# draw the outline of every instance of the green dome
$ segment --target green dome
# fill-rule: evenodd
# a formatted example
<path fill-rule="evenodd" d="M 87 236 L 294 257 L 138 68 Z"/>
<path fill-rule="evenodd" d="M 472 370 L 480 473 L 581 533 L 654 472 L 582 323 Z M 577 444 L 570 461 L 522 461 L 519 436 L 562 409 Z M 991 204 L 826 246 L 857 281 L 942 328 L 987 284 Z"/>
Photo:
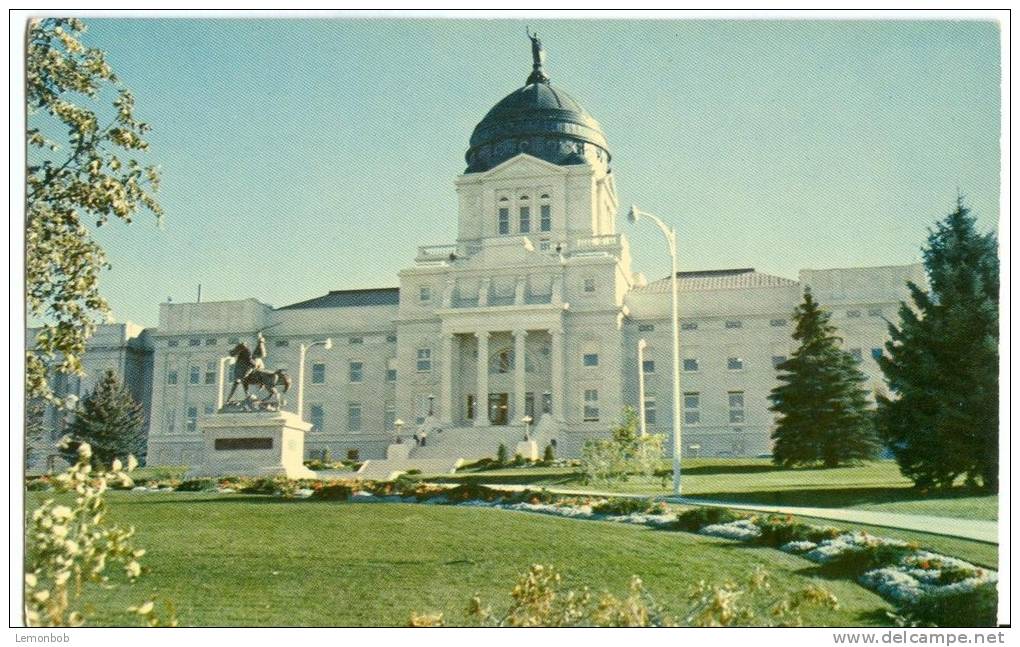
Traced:
<path fill-rule="evenodd" d="M 558 165 L 590 164 L 608 166 L 610 156 L 605 136 L 596 120 L 571 96 L 551 84 L 537 65 L 526 85 L 510 94 L 497 103 L 474 129 L 466 155 L 467 173 L 484 172 L 522 152 Z"/>

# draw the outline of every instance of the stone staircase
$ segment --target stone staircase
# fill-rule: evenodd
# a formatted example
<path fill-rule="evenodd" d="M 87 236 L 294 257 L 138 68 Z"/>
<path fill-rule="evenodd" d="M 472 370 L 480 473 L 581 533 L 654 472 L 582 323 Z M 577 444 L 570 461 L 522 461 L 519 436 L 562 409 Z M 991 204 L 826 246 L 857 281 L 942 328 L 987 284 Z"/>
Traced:
<path fill-rule="evenodd" d="M 504 444 L 511 457 L 517 444 L 524 439 L 524 426 L 492 426 L 482 428 L 470 427 L 447 428 L 440 431 L 433 430 L 427 437 L 425 446 L 412 446 L 409 457 L 413 459 L 462 459 L 467 463 L 483 458 L 495 458 L 500 444 Z"/>
<path fill-rule="evenodd" d="M 405 449 L 389 454 L 390 458 L 367 460 L 355 476 L 367 480 L 388 480 L 408 471 L 416 470 L 423 474 L 452 474 L 459 466 L 484 458 L 496 458 L 500 444 L 506 445 L 509 458 L 513 456 L 519 442 L 524 440 L 525 426 L 455 427 L 445 429 L 430 419 L 421 427 L 429 429 L 425 446 L 415 446 L 410 438 L 405 438 Z M 560 425 L 544 414 L 537 424 L 531 428 L 531 439 L 537 443 L 539 452 L 560 433 Z"/>

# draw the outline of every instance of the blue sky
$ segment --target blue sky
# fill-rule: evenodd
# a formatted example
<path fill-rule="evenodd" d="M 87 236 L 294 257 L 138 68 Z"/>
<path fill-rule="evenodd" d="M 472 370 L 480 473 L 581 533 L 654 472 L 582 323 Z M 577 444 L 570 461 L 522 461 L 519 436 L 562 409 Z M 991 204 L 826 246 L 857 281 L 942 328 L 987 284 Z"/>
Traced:
<path fill-rule="evenodd" d="M 397 271 L 411 263 L 418 245 L 448 243 L 455 239 L 457 202 L 453 187 L 472 128 L 495 102 L 523 84 L 531 65 L 525 24 L 537 29 L 548 51 L 547 74 L 601 122 L 609 141 L 621 205 L 637 204 L 678 226 L 682 269 L 749 267 L 793 278 L 800 269 L 917 262 L 927 227 L 951 209 L 959 186 L 984 230 L 994 229 L 999 218 L 999 27 L 991 22 L 872 21 L 868 22 L 579 21 L 338 19 L 89 19 L 88 42 L 106 50 L 116 71 L 136 95 L 138 115 L 152 124 L 150 160 L 163 166 L 164 228 L 143 217 L 96 231 L 113 264 L 100 283 L 118 318 L 155 326 L 161 301 L 193 301 L 200 282 L 204 301 L 253 297 L 278 307 L 336 289 L 397 285 Z M 635 265 L 652 279 L 669 273 L 659 232 L 620 223 L 631 238 Z"/>

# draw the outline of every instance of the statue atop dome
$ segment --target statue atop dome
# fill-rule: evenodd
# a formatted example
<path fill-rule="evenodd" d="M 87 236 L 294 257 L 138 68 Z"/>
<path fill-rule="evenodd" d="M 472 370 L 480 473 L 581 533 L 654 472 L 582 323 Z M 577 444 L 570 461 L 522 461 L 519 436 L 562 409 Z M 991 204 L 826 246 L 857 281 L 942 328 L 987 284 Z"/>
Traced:
<path fill-rule="evenodd" d="M 533 33 L 526 26 L 526 33 L 531 41 L 533 61 L 533 70 L 526 82 L 527 84 L 540 83 L 549 83 L 549 77 L 545 75 L 542 69 L 545 59 L 545 51 L 538 37 L 537 32 Z"/>

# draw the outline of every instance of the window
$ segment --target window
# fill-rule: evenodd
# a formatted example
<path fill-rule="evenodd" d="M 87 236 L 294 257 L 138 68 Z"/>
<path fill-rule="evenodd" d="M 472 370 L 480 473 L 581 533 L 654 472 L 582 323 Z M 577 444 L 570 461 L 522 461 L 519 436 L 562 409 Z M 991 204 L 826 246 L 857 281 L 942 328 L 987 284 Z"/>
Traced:
<path fill-rule="evenodd" d="M 324 409 L 322 404 L 311 404 L 309 408 L 309 421 L 312 425 L 311 432 L 322 432 L 324 428 Z"/>
<path fill-rule="evenodd" d="M 197 427 L 197 422 L 198 410 L 196 406 L 188 406 L 186 418 L 186 432 L 192 433 L 196 431 Z"/>
<path fill-rule="evenodd" d="M 348 403 L 348 430 L 351 432 L 359 432 L 362 428 L 362 408 L 360 403 L 350 402 L 352 403 Z"/>
<path fill-rule="evenodd" d="M 178 374 L 176 370 L 170 370 L 167 374 L 167 385 L 176 385 L 178 382 Z"/>
<path fill-rule="evenodd" d="M 386 401 L 384 404 L 384 430 L 391 431 L 395 429 L 396 413 L 396 406 L 394 401 Z"/>
<path fill-rule="evenodd" d="M 655 360 L 644 360 L 642 364 L 642 369 L 644 373 L 649 374 L 655 372 Z"/>
<path fill-rule="evenodd" d="M 206 370 L 204 376 L 204 384 L 208 385 L 212 385 L 216 384 L 217 372 L 217 367 L 215 361 L 209 361 L 206 366 Z"/>
<path fill-rule="evenodd" d="M 551 209 L 550 205 L 540 205 L 540 231 L 547 232 L 551 230 Z"/>
<path fill-rule="evenodd" d="M 529 233 L 531 221 L 530 218 L 530 207 L 522 206 L 519 211 L 519 229 L 520 233 Z"/>
<path fill-rule="evenodd" d="M 386 342 L 389 343 L 395 343 L 397 340 L 397 336 L 392 334 L 386 336 Z"/>
<path fill-rule="evenodd" d="M 416 370 L 419 372 L 430 372 L 432 367 L 431 362 L 431 349 L 427 348 L 418 348 L 416 356 Z"/>
<path fill-rule="evenodd" d="M 729 424 L 741 424 L 745 422 L 744 401 L 744 392 L 740 391 L 728 392 L 729 416 Z"/>
<path fill-rule="evenodd" d="M 594 278 L 585 278 L 583 284 L 583 289 L 585 293 L 594 293 L 596 290 L 596 283 Z"/>
<path fill-rule="evenodd" d="M 861 316 L 861 311 L 859 310 L 848 310 L 846 314 L 847 318 L 860 318 Z"/>
<path fill-rule="evenodd" d="M 877 361 L 883 356 L 883 348 L 871 348 L 871 354 L 872 358 Z"/>
<path fill-rule="evenodd" d="M 742 328 L 742 321 L 738 320 L 727 320 L 724 325 L 726 329 L 737 329 Z"/>
<path fill-rule="evenodd" d="M 883 317 L 883 312 L 881 308 L 872 308 L 868 310 L 868 317 Z"/>
<path fill-rule="evenodd" d="M 779 365 L 786 361 L 786 356 L 778 355 L 773 355 L 771 359 L 772 359 L 772 364 L 774 368 L 778 368 Z"/>
<path fill-rule="evenodd" d="M 861 348 L 852 348 L 849 352 L 856 362 L 860 363 L 863 359 L 863 354 Z"/>
<path fill-rule="evenodd" d="M 787 325 L 787 319 L 770 319 L 770 326 L 775 327 L 782 327 Z"/>
<path fill-rule="evenodd" d="M 189 341 L 188 345 L 192 347 L 199 346 L 201 345 L 201 340 L 197 338 L 190 338 Z"/>
<path fill-rule="evenodd" d="M 240 343 L 240 338 L 238 337 L 230 337 L 228 341 L 229 344 L 236 344 Z"/>
<path fill-rule="evenodd" d="M 744 362 L 742 358 L 738 357 L 729 357 L 727 360 L 727 370 L 743 370 L 744 366 Z"/>
<path fill-rule="evenodd" d="M 178 347 L 179 345 L 179 340 L 173 339 L 169 340 L 168 339 L 167 346 L 170 347 Z"/>
<path fill-rule="evenodd" d="M 349 363 L 349 381 L 352 383 L 361 383 L 363 379 L 363 362 L 359 361 L 353 361 Z"/>
<path fill-rule="evenodd" d="M 510 225 L 509 222 L 509 208 L 501 207 L 498 211 L 498 233 L 501 235 L 505 235 L 509 234 Z"/>
<path fill-rule="evenodd" d="M 288 347 L 289 345 L 289 341 L 287 340 L 279 340 L 275 341 L 275 347 Z"/>
<path fill-rule="evenodd" d="M 514 354 L 512 349 L 500 349 L 493 358 L 492 364 L 490 368 L 490 372 L 503 374 L 510 373 L 514 367 Z"/>
<path fill-rule="evenodd" d="M 698 330 L 698 322 L 681 322 L 681 330 L 688 331 Z"/>
<path fill-rule="evenodd" d="M 397 368 L 387 368 L 386 375 L 386 382 L 396 382 L 397 378 Z"/>
<path fill-rule="evenodd" d="M 597 422 L 599 419 L 598 392 L 596 389 L 588 389 L 584 391 L 584 399 L 583 420 L 587 422 Z"/>
<path fill-rule="evenodd" d="M 189 384 L 196 385 L 200 383 L 201 371 L 200 366 L 191 366 L 189 373 Z"/>
<path fill-rule="evenodd" d="M 205 406 L 204 404 L 204 414 L 206 415 L 210 415 L 214 413 L 215 409 L 214 405 L 210 404 L 206 404 Z"/>
<path fill-rule="evenodd" d="M 682 364 L 683 371 L 688 372 L 694 372 L 699 370 L 699 360 L 696 358 L 684 358 Z"/>
<path fill-rule="evenodd" d="M 326 367 L 325 363 L 314 363 L 312 366 L 312 384 L 321 384 L 325 383 Z"/>
<path fill-rule="evenodd" d="M 206 347 L 207 346 L 215 346 L 217 342 L 217 338 L 206 338 L 204 342 Z"/>
<path fill-rule="evenodd" d="M 654 332 L 655 328 L 654 324 L 639 324 L 638 328 L 639 332 Z"/>
<path fill-rule="evenodd" d="M 419 301 L 423 303 L 427 303 L 431 301 L 431 288 L 428 286 L 421 286 L 419 289 Z"/>
<path fill-rule="evenodd" d="M 645 425 L 656 425 L 656 405 L 654 397 L 646 397 L 644 402 L 645 420 Z"/>
<path fill-rule="evenodd" d="M 551 248 L 551 243 L 549 239 L 541 239 L 539 243 L 539 251 L 549 251 Z"/>
<path fill-rule="evenodd" d="M 364 342 L 364 338 L 361 336 L 351 336 L 348 340 L 349 345 L 362 345 Z"/>
<path fill-rule="evenodd" d="M 686 392 L 683 397 L 684 415 L 684 424 L 695 425 L 700 424 L 700 394 L 697 392 Z"/>
<path fill-rule="evenodd" d="M 597 367 L 599 364 L 598 353 L 587 353 L 583 355 L 583 366 L 588 367 Z"/>

